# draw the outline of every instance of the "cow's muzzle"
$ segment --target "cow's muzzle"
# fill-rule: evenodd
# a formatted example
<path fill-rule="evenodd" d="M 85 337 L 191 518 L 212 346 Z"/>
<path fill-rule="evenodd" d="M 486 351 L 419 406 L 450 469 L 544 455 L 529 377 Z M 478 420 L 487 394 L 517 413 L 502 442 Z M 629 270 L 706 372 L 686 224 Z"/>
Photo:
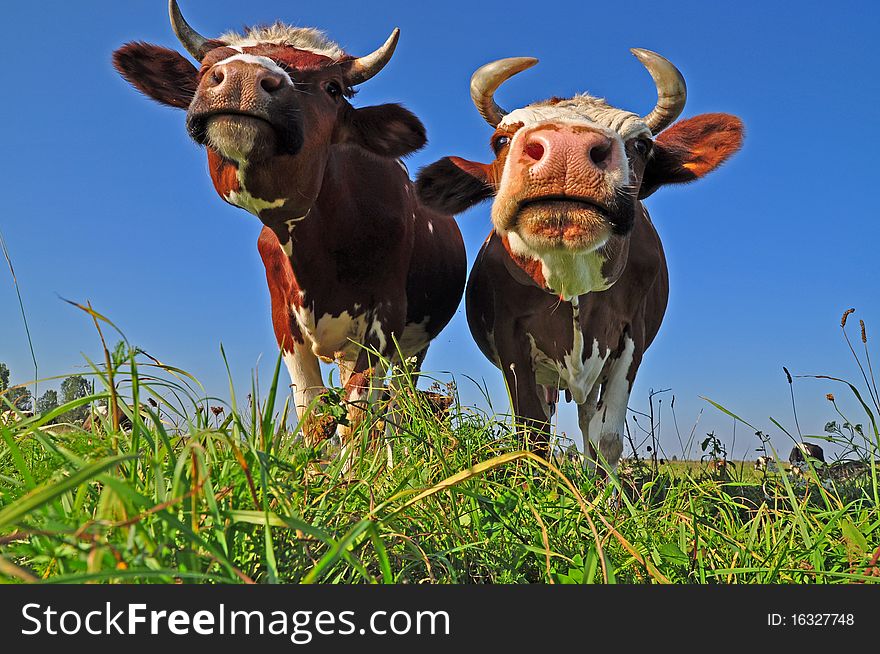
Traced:
<path fill-rule="evenodd" d="M 519 202 L 518 207 L 508 229 L 519 234 L 523 241 L 538 251 L 562 249 L 577 251 L 591 251 L 602 245 L 612 236 L 623 236 L 631 231 L 634 218 L 634 203 L 622 197 L 609 203 L 600 203 L 591 198 L 562 195 L 545 195 L 526 199 Z"/>
<path fill-rule="evenodd" d="M 225 157 L 232 159 L 249 158 L 264 158 L 277 154 L 297 154 L 302 147 L 303 135 L 295 90 L 285 72 L 242 60 L 233 60 L 213 66 L 203 76 L 187 114 L 187 128 L 192 138 L 198 143 L 212 147 Z"/>
<path fill-rule="evenodd" d="M 298 110 L 288 107 L 275 107 L 272 111 L 260 112 L 247 111 L 236 108 L 221 108 L 198 111 L 191 107 L 187 117 L 187 129 L 193 141 L 213 148 L 226 158 L 236 160 L 243 157 L 248 160 L 263 159 L 275 155 L 297 155 L 303 146 L 303 133 Z"/>

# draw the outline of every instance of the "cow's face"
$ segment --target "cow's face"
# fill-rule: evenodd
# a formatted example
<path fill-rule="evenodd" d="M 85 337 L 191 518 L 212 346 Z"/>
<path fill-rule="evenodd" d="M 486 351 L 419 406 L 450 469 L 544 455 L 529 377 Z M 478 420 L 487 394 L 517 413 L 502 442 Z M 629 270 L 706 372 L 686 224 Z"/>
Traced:
<path fill-rule="evenodd" d="M 197 69 L 177 52 L 149 44 L 131 43 L 114 52 L 114 63 L 119 72 L 138 89 L 163 104 L 185 109 L 188 134 L 198 143 L 207 147 L 210 173 L 216 189 L 224 199 L 263 218 L 264 222 L 297 220 L 307 215 L 319 194 L 332 147 L 343 144 L 355 145 L 379 156 L 395 158 L 408 154 L 424 145 L 425 135 L 421 121 L 397 104 L 355 109 L 349 102 L 354 86 L 372 77 L 389 61 L 397 41 L 397 29 L 382 48 L 364 58 L 352 58 L 316 30 L 278 25 L 252 29 L 244 35 L 228 34 L 209 40 L 196 34 L 181 18 L 175 0 L 170 0 L 172 26 L 186 48 L 201 63 Z"/>
<path fill-rule="evenodd" d="M 635 51 L 658 80 L 658 90 L 665 103 L 645 118 L 611 106 L 603 100 L 586 95 L 535 103 L 508 113 L 496 105 L 491 94 L 504 79 L 537 62 L 523 58 L 492 62 L 475 73 L 472 83 L 473 100 L 495 130 L 490 143 L 496 159 L 487 165 L 450 156 L 420 171 L 418 186 L 423 201 L 436 207 L 456 213 L 481 200 L 494 196 L 491 214 L 494 230 L 501 236 L 508 251 L 547 288 L 566 298 L 609 287 L 620 276 L 627 259 L 629 237 L 642 199 L 663 184 L 693 180 L 718 166 L 741 145 L 742 125 L 736 117 L 713 113 L 684 121 L 662 132 L 679 114 L 684 102 L 684 81 L 674 67 L 654 53 Z"/>
<path fill-rule="evenodd" d="M 556 251 L 589 252 L 604 246 L 612 236 L 623 236 L 629 233 L 633 225 L 638 178 L 644 167 L 644 157 L 651 145 L 651 132 L 638 117 L 609 107 L 603 102 L 584 95 L 570 100 L 556 100 L 530 105 L 506 115 L 496 129 L 491 141 L 496 158 L 492 165 L 497 188 L 491 214 L 495 230 L 508 237 L 519 251 L 538 254 Z"/>

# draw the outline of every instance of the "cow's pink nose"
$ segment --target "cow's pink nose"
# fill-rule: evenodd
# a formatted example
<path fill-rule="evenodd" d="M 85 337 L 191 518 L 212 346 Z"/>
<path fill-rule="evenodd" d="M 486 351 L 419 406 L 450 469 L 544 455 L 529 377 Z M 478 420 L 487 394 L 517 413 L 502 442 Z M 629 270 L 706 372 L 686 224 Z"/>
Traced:
<path fill-rule="evenodd" d="M 539 127 L 524 136 L 522 151 L 531 166 L 548 167 L 553 168 L 557 165 L 574 165 L 590 169 L 606 170 L 613 162 L 613 150 L 611 138 L 597 131 L 554 126 L 553 128 Z"/>
<path fill-rule="evenodd" d="M 258 65 L 244 64 L 240 62 L 231 62 L 227 64 L 215 65 L 211 70 L 208 80 L 209 87 L 215 92 L 220 92 L 230 87 L 237 86 L 240 91 L 248 87 L 253 88 L 270 95 L 279 90 L 284 85 L 284 80 L 280 74 Z"/>

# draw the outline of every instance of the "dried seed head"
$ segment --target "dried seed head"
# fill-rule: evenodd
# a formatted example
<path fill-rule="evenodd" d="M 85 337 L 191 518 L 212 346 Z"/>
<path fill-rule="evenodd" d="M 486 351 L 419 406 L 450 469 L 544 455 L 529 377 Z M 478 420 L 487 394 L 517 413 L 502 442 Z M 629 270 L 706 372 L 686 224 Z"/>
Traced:
<path fill-rule="evenodd" d="M 862 342 L 865 344 L 867 343 L 866 329 L 864 321 L 860 319 L 861 337 Z"/>
<path fill-rule="evenodd" d="M 788 383 L 791 384 L 793 383 L 791 374 L 785 366 L 783 366 L 783 369 L 786 375 Z"/>
<path fill-rule="evenodd" d="M 855 311 L 855 309 L 854 308 L 850 308 L 844 312 L 841 321 L 841 327 L 845 327 L 845 325 L 847 321 L 849 315 Z"/>
<path fill-rule="evenodd" d="M 827 395 L 826 393 L 826 399 L 832 402 L 836 401 L 835 400 L 835 398 L 833 394 L 832 393 L 828 393 Z"/>

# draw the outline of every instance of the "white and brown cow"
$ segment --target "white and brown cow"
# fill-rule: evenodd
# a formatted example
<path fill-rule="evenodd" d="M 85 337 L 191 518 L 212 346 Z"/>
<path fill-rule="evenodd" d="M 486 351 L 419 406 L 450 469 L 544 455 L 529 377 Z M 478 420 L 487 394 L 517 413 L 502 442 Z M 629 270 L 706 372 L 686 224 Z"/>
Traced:
<path fill-rule="evenodd" d="M 299 416 L 324 389 L 319 360 L 338 362 L 348 402 L 373 398 L 384 373 L 370 355 L 370 348 L 393 361 L 400 355 L 423 357 L 428 346 L 454 314 L 464 290 L 466 259 L 462 238 L 452 216 L 422 206 L 400 158 L 425 145 L 425 128 L 414 115 L 396 103 L 355 109 L 349 102 L 354 87 L 371 78 L 387 64 L 397 44 L 398 30 L 375 53 L 355 59 L 315 29 L 290 27 L 281 23 L 207 40 L 186 23 L 175 0 L 168 0 L 172 26 L 183 46 L 200 63 L 197 69 L 179 52 L 144 43 L 129 43 L 114 53 L 114 66 L 136 88 L 160 103 L 186 110 L 187 131 L 196 142 L 206 147 L 210 174 L 216 190 L 224 200 L 257 216 L 264 225 L 258 241 L 271 297 L 273 327 L 291 377 Z M 350 410 L 351 425 L 359 411 Z"/>
<path fill-rule="evenodd" d="M 483 353 L 502 370 L 513 399 L 513 410 L 535 450 L 545 455 L 550 447 L 549 426 L 559 388 L 575 400 L 589 466 L 603 458 L 613 470 L 622 452 L 622 435 L 630 391 L 644 352 L 656 336 L 667 305 L 669 276 L 660 239 L 641 201 L 663 185 L 692 181 L 715 169 L 742 145 L 742 121 L 728 114 L 704 114 L 668 127 L 683 110 L 686 93 L 683 77 L 671 63 L 649 50 L 632 50 L 653 76 L 658 90 L 658 104 L 645 118 L 609 105 L 604 100 L 587 95 L 538 102 L 507 113 L 493 100 L 496 89 L 508 78 L 538 62 L 532 58 L 505 59 L 482 66 L 471 79 L 471 95 L 482 116 L 496 129 L 490 143 L 496 157 L 489 165 L 449 156 L 421 170 L 416 184 L 424 202 L 440 210 L 456 213 L 493 196 L 491 215 L 494 228 L 478 256 L 468 282 L 466 298 L 469 327 Z"/>

